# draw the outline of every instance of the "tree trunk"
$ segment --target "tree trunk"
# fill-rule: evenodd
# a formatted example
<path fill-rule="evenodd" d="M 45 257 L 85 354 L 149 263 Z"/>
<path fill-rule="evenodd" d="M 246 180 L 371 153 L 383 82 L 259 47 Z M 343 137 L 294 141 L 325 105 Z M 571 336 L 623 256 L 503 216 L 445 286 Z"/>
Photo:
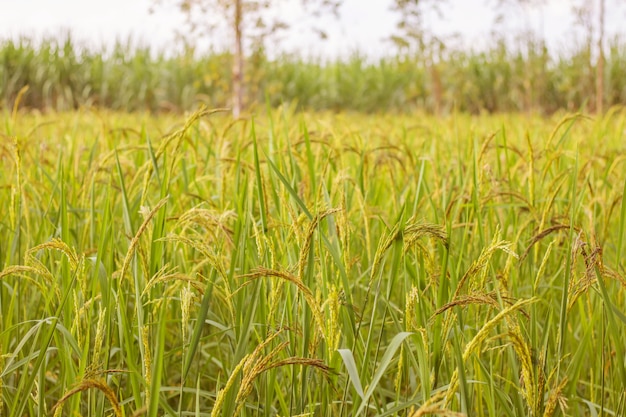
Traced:
<path fill-rule="evenodd" d="M 604 96 L 604 50 L 603 45 L 605 25 L 604 19 L 605 13 L 605 0 L 599 0 L 599 23 L 598 52 L 598 60 L 596 68 L 596 110 L 597 114 L 603 114 Z"/>
<path fill-rule="evenodd" d="M 235 45 L 233 58 L 232 81 L 232 113 L 235 118 L 239 117 L 243 108 L 243 70 L 244 60 L 242 44 L 242 0 L 235 0 L 234 20 L 233 24 L 235 35 Z"/>
<path fill-rule="evenodd" d="M 432 49 L 433 47 L 431 45 L 431 50 L 429 55 L 429 61 L 432 88 L 433 108 L 434 114 L 439 117 L 441 113 L 442 95 L 443 97 L 442 90 L 441 79 L 438 66 L 438 61 L 435 60 L 434 55 Z"/>

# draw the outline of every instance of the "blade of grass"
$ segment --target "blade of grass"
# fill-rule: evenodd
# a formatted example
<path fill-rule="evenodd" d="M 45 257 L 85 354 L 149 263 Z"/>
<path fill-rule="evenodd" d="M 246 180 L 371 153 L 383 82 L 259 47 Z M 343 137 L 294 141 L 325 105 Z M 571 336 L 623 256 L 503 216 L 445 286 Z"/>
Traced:
<path fill-rule="evenodd" d="M 346 368 L 348 372 L 349 379 L 360 398 L 365 402 L 365 395 L 362 386 L 357 367 L 352 351 L 349 349 L 337 349 L 338 353 L 340 354 Z"/>
<path fill-rule="evenodd" d="M 617 259 L 616 259 L 618 270 L 621 264 L 621 260 L 624 258 L 622 255 L 623 244 L 625 232 L 626 222 L 626 181 L 625 179 L 623 188 L 622 197 L 620 215 L 618 232 L 617 251 Z"/>
<path fill-rule="evenodd" d="M 60 317 L 69 297 L 77 276 L 75 272 L 70 283 L 65 290 L 61 301 L 56 310 L 55 314 L 50 323 L 42 341 L 39 353 L 35 362 L 27 377 L 21 378 L 15 396 L 17 400 L 8 417 L 20 417 L 24 415 L 24 410 L 31 396 L 30 394 L 34 388 L 34 382 L 38 375 L 41 367 L 47 355 L 47 351 L 52 341 Z"/>
<path fill-rule="evenodd" d="M 210 307 L 210 303 L 213 293 L 213 288 L 217 273 L 213 268 L 209 277 L 207 287 L 204 292 L 198 315 L 190 341 L 190 343 L 187 349 L 184 361 L 183 374 L 181 385 L 182 387 L 184 385 L 200 342 L 202 332 Z"/>
<path fill-rule="evenodd" d="M 153 359 L 152 381 L 146 381 L 151 385 L 150 390 L 151 394 L 148 412 L 149 417 L 154 417 L 158 416 L 161 387 L 161 382 L 164 371 L 164 357 L 166 326 L 166 322 L 165 315 L 168 309 L 164 308 L 160 308 L 159 317 L 157 323 L 157 334 L 155 350 L 156 352 Z"/>
<path fill-rule="evenodd" d="M 257 197 L 259 205 L 261 220 L 263 231 L 267 231 L 268 224 L 267 219 L 267 210 L 265 202 L 265 197 L 263 187 L 263 183 L 261 173 L 259 158 L 257 139 L 255 129 L 255 124 L 253 118 L 251 125 L 251 136 L 253 141 L 254 161 L 257 191 Z"/>
<path fill-rule="evenodd" d="M 571 172 L 569 197 L 570 207 L 570 226 L 567 244 L 566 259 L 564 275 L 563 279 L 559 320 L 558 347 L 559 357 L 563 357 L 563 350 L 566 343 L 566 331 L 568 308 L 567 310 L 569 295 L 569 286 L 571 273 L 572 251 L 574 236 L 574 226 L 576 218 L 577 196 L 578 155 L 577 153 L 574 165 Z M 559 371 L 561 361 L 559 361 L 557 367 Z M 559 377 L 558 370 L 557 372 L 557 378 Z"/>
<path fill-rule="evenodd" d="M 368 387 L 364 394 L 363 401 L 356 413 L 356 415 L 360 415 L 363 411 L 369 399 L 377 388 L 380 381 L 390 364 L 397 350 L 405 339 L 413 333 L 410 332 L 401 332 L 392 339 L 385 352 L 378 366 L 376 371 L 368 385 Z"/>

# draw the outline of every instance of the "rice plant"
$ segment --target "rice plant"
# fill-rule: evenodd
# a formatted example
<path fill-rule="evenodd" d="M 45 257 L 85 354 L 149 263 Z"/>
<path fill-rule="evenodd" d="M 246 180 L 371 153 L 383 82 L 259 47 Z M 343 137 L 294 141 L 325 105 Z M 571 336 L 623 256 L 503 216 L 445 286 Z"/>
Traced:
<path fill-rule="evenodd" d="M 286 107 L 234 122 L 224 111 L 202 109 L 185 116 L 142 116 L 91 110 L 62 113 L 5 113 L 0 153 L 0 235 L 0 414 L 8 416 L 158 416 L 415 416 L 624 415 L 625 397 L 625 290 L 626 156 L 623 109 L 597 118 L 576 114 L 546 119 L 517 115 L 432 117 L 420 114 L 367 116 L 355 114 L 297 113 Z"/>

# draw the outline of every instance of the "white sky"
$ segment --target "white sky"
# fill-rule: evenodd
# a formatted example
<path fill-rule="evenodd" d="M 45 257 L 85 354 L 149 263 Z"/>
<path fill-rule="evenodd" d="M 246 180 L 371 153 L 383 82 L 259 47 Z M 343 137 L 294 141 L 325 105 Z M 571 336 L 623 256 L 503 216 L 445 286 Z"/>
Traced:
<path fill-rule="evenodd" d="M 70 30 L 75 40 L 83 41 L 92 46 L 109 45 L 117 39 L 127 40 L 130 35 L 134 41 L 160 50 L 175 51 L 174 33 L 176 28 L 182 28 L 184 19 L 171 4 L 174 0 L 161 0 L 165 5 L 156 8 L 155 14 L 148 13 L 154 0 L 0 0 L 0 39 L 15 38 L 24 35 L 38 39 Z M 287 52 L 296 52 L 306 56 L 320 56 L 328 58 L 345 55 L 356 50 L 370 56 L 381 56 L 392 50 L 390 43 L 382 40 L 393 33 L 397 16 L 390 11 L 391 0 L 345 0 L 341 9 L 342 17 L 338 20 L 329 17 L 316 21 L 317 26 L 323 26 L 330 36 L 328 40 L 321 41 L 309 31 L 292 29 L 281 36 L 280 48 Z M 495 0 L 448 0 L 443 19 L 431 19 L 429 23 L 438 35 L 446 36 L 456 32 L 461 35 L 459 42 L 466 46 L 479 48 L 489 43 L 491 31 L 494 27 L 494 14 L 486 3 L 493 4 Z M 525 15 L 520 7 L 500 27 L 512 33 L 529 25 L 534 31 L 545 36 L 550 48 L 565 52 L 574 35 L 574 19 L 571 10 L 572 0 L 547 0 L 547 5 L 539 9 L 529 9 Z M 288 20 L 302 21 L 300 0 L 286 0 L 277 12 Z M 607 16 L 607 31 L 609 36 L 626 30 L 621 28 L 626 16 L 622 8 L 619 12 L 608 11 Z M 608 0 L 609 4 L 619 0 Z"/>

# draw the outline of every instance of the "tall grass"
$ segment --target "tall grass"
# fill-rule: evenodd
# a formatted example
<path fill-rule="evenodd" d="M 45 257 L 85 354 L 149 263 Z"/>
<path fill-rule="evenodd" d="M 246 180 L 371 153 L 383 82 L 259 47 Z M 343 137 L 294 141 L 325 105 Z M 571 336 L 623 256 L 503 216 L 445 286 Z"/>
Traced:
<path fill-rule="evenodd" d="M 497 40 L 485 51 L 444 50 L 435 57 L 435 63 L 424 53 L 371 60 L 358 53 L 339 61 L 305 60 L 291 55 L 270 61 L 261 49 L 248 58 L 245 75 L 246 89 L 245 101 L 249 107 L 261 107 L 268 102 L 273 106 L 293 103 L 301 109 L 316 110 L 350 110 L 362 112 L 410 112 L 417 109 L 427 112 L 449 114 L 458 111 L 474 113 L 523 111 L 550 115 L 559 110 L 577 111 L 583 108 L 593 110 L 595 91 L 595 62 L 586 44 L 575 44 L 566 52 L 548 51 L 543 42 L 530 39 L 521 49 Z M 216 52 L 202 57 L 190 50 L 171 56 L 126 42 L 119 42 L 112 48 L 89 49 L 68 36 L 60 40 L 32 41 L 26 38 L 3 42 L 0 48 L 0 104 L 10 110 L 19 91 L 28 84 L 29 90 L 22 103 L 29 108 L 61 111 L 93 106 L 123 111 L 143 111 L 158 112 L 191 110 L 201 103 L 214 107 L 228 106 L 231 95 L 230 55 Z M 623 40 L 615 38 L 606 52 L 605 98 L 607 107 L 626 103 L 626 85 L 622 76 L 626 57 Z"/>
<path fill-rule="evenodd" d="M 283 109 L 236 123 L 219 112 L 197 111 L 184 120 L 170 116 L 156 118 L 88 111 L 7 117 L 0 149 L 0 208 L 5 215 L 0 223 L 0 343 L 2 415 L 174 416 L 367 415 L 559 415 L 620 415 L 624 413 L 625 269 L 623 254 L 626 185 L 623 129 L 626 113 L 616 110 L 597 120 L 580 115 L 548 120 L 518 116 L 456 116 L 448 118 L 304 114 Z"/>

